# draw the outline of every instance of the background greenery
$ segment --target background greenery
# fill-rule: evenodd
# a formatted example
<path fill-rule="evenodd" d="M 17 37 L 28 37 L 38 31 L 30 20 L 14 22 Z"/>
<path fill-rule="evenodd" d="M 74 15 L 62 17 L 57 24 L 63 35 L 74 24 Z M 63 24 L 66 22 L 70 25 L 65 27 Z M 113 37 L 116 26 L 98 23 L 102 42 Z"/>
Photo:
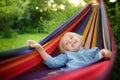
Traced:
<path fill-rule="evenodd" d="M 37 41 L 41 40 L 43 38 L 58 26 L 68 19 L 69 18 L 83 6 L 80 5 L 76 7 L 69 3 L 68 0 L 1 0 L 0 3 L 0 50 L 3 50 L 17 47 L 26 45 L 25 41 L 28 39 L 33 39 Z M 113 33 L 115 39 L 117 50 L 117 55 L 118 53 L 116 60 L 110 79 L 113 80 L 120 80 L 119 74 L 120 74 L 120 53 L 119 54 L 120 48 L 120 36 L 119 38 L 120 30 L 120 1 L 117 0 L 116 2 L 112 3 L 109 2 L 109 0 L 104 0 L 105 2 L 108 15 L 108 16 Z M 91 0 L 84 0 L 86 3 L 90 1 Z"/>
<path fill-rule="evenodd" d="M 110 76 L 110 80 L 120 80 L 120 75 L 119 77 L 120 71 L 120 35 L 119 37 L 120 31 L 120 1 L 117 0 L 116 2 L 112 3 L 111 3 L 107 0 L 103 0 L 105 1 L 107 10 L 108 16 L 110 23 L 112 29 L 116 44 L 117 50 L 117 57 L 113 68 L 112 72 Z"/>
<path fill-rule="evenodd" d="M 19 34 L 15 37 L 9 38 L 2 38 L 0 41 L 1 46 L 0 44 L 0 50 L 5 50 L 18 47 L 24 46 L 28 45 L 26 43 L 26 41 L 32 39 L 30 40 L 34 40 L 38 42 L 44 38 L 46 35 L 47 37 L 47 34 L 41 33 L 42 34 L 36 33 L 33 34 L 29 33 L 30 34 L 27 33 L 25 34 Z"/>

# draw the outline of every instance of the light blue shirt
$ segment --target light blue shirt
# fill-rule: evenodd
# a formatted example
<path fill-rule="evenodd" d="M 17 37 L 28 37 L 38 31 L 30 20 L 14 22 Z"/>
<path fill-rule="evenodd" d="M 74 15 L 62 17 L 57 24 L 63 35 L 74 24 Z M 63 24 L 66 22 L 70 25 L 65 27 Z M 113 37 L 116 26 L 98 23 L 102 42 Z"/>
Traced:
<path fill-rule="evenodd" d="M 100 50 L 96 47 L 89 49 L 87 49 L 85 48 L 76 52 L 67 51 L 63 54 L 61 54 L 55 57 L 50 56 L 49 54 L 48 59 L 47 61 L 44 61 L 44 65 L 45 64 L 50 68 L 58 68 L 64 66 L 66 66 L 66 69 L 73 69 L 83 67 L 100 59 L 99 55 L 98 54 Z"/>

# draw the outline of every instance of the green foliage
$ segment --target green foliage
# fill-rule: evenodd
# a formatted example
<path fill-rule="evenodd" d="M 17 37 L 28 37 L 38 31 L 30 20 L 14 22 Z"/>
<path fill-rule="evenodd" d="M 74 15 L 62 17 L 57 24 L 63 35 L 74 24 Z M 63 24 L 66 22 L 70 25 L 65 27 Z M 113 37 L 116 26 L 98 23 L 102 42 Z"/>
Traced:
<path fill-rule="evenodd" d="M 108 15 L 112 29 L 114 36 L 117 46 L 117 49 L 120 50 L 120 41 L 119 43 L 120 39 L 120 38 L 118 34 L 120 34 L 120 30 L 119 32 L 120 28 L 120 6 L 119 2 L 115 2 L 117 3 L 108 3 L 107 7 L 109 8 L 107 8 L 108 14 Z"/>
<path fill-rule="evenodd" d="M 108 4 L 106 4 L 108 15 L 108 16 L 110 23 L 113 33 L 116 45 L 117 49 L 117 54 L 115 63 L 110 77 L 110 80 L 120 80 L 119 73 L 120 75 L 120 68 L 119 70 L 120 64 L 119 66 L 120 62 L 120 57 L 119 59 L 120 55 L 120 51 L 119 53 L 120 49 L 120 36 L 119 38 L 120 30 L 120 2 L 118 1 L 117 1 L 113 3 L 111 3 L 106 0 L 103 0 Z"/>
<path fill-rule="evenodd" d="M 115 41 L 117 45 L 117 49 L 120 50 L 120 44 L 119 40 L 120 42 L 120 38 L 118 34 L 120 34 L 120 30 L 119 32 L 120 28 L 119 25 L 120 27 L 120 3 L 118 2 L 110 3 L 109 1 L 105 0 L 108 14 L 108 16 L 112 30 L 114 35 Z"/>
<path fill-rule="evenodd" d="M 66 8 L 66 10 L 59 11 L 49 12 L 50 17 L 51 15 L 51 20 L 43 20 L 42 24 L 44 27 L 45 31 L 49 31 L 50 32 L 54 29 L 62 24 L 72 16 L 74 15 L 72 14 L 74 14 L 81 8 L 77 7 L 76 8 L 74 7 L 70 7 Z"/>
<path fill-rule="evenodd" d="M 29 6 L 25 12 L 22 19 L 18 20 L 20 19 L 16 19 L 15 23 L 14 21 L 14 26 L 12 28 L 16 30 L 17 32 L 22 33 L 43 33 L 50 32 L 63 22 L 73 15 L 78 9 L 79 8 L 71 7 L 71 6 L 69 2 L 67 1 L 69 0 L 52 0 L 54 1 L 46 0 L 33 0 L 27 5 Z M 62 10 L 60 7 L 61 5 L 65 7 L 65 10 Z M 55 7 L 52 6 L 55 5 Z"/>
<path fill-rule="evenodd" d="M 0 31 L 0 35 L 7 38 L 12 36 L 14 32 L 21 33 L 45 33 L 50 32 L 74 14 L 78 9 L 77 7 L 73 7 L 68 1 L 69 0 L 1 0 L 0 3 L 0 20 L 1 24 Z M 62 9 L 61 7 L 62 5 Z M 66 10 L 63 10 L 64 9 Z"/>
<path fill-rule="evenodd" d="M 13 25 L 14 20 L 17 16 L 18 19 L 22 18 L 22 16 L 24 12 L 24 10 L 28 2 L 27 0 L 26 2 L 22 0 L 1 0 L 0 3 L 1 4 L 0 7 L 0 20 L 1 24 L 0 31 L 2 35 L 3 33 L 3 37 L 11 37 L 11 30 L 12 32 L 11 28 Z"/>

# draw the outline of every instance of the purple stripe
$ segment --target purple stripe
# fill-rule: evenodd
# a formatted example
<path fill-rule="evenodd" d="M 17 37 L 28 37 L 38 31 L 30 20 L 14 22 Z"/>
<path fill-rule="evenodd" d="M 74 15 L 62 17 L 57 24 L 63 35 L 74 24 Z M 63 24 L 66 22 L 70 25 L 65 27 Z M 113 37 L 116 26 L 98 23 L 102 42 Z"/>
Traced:
<path fill-rule="evenodd" d="M 77 25 L 81 28 L 77 29 L 79 30 L 75 32 L 78 32 L 76 33 L 83 34 L 85 28 L 89 19 L 91 15 L 92 11 L 90 9 L 90 11 L 81 23 L 83 24 Z"/>
<path fill-rule="evenodd" d="M 101 14 L 100 11 L 101 13 L 101 8 L 99 8 L 99 15 L 98 19 L 99 17 L 98 28 L 98 42 L 97 40 L 98 44 L 98 46 L 101 50 L 103 47 L 103 39 L 102 36 L 103 38 L 102 33 L 102 27 L 101 23 L 102 25 L 101 21 L 102 22 L 101 18 Z"/>

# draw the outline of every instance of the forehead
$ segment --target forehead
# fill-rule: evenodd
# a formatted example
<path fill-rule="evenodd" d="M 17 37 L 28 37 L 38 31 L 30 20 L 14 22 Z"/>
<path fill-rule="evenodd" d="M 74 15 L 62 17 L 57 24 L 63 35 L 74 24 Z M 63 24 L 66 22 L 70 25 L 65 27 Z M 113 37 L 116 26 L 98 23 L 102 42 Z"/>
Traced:
<path fill-rule="evenodd" d="M 63 39 L 68 38 L 74 35 L 68 33 L 64 35 L 63 35 L 62 39 L 65 40 Z"/>
<path fill-rule="evenodd" d="M 63 36 L 61 39 L 62 43 L 66 42 L 66 40 L 75 35 L 68 33 L 67 33 L 64 35 Z"/>

